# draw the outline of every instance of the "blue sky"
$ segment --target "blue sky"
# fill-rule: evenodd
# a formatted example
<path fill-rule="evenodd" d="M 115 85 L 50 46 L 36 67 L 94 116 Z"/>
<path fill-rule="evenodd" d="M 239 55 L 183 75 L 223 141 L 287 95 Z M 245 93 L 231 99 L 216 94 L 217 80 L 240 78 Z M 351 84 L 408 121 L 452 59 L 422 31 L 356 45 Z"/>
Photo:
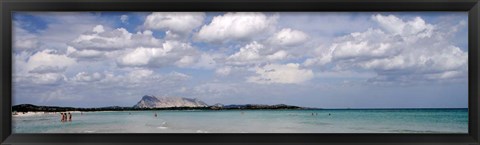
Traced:
<path fill-rule="evenodd" d="M 243 13 L 231 12 L 137 12 L 16 12 L 13 16 L 14 62 L 13 85 L 13 104 L 29 104 L 83 107 L 118 106 L 133 106 L 143 95 L 170 96 L 197 98 L 209 104 L 221 103 L 226 104 L 285 104 L 311 107 L 332 108 L 466 108 L 468 103 L 468 85 L 467 12 L 368 12 L 354 13 L 340 12 L 336 13 L 316 12 L 270 12 L 266 13 L 252 12 Z"/>

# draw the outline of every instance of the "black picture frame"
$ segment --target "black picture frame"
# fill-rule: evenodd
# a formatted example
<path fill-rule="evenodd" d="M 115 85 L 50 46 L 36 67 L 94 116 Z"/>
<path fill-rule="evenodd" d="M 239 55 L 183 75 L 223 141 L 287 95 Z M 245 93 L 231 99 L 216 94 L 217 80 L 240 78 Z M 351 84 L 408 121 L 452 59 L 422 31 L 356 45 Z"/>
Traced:
<path fill-rule="evenodd" d="M 217 145 L 230 144 L 234 145 L 247 144 L 271 145 L 276 144 L 313 144 L 317 145 L 324 144 L 408 144 L 457 145 L 461 144 L 470 145 L 478 145 L 480 137 L 479 100 L 480 93 L 479 78 L 479 41 L 480 27 L 479 20 L 480 9 L 479 0 L 154 0 L 39 0 L 2 0 L 0 4 L 1 16 L 1 28 L 0 41 L 1 47 L 0 80 L 1 84 L 0 89 L 0 122 L 1 126 L 0 141 L 1 145 L 26 144 L 90 144 L 193 144 L 208 144 Z M 469 55 L 468 59 L 469 111 L 469 134 L 463 134 L 302 134 L 291 134 L 287 133 L 281 134 L 218 134 L 214 133 L 210 134 L 12 134 L 11 130 L 12 70 L 12 17 L 11 13 L 17 11 L 463 11 L 468 12 L 468 45 Z"/>

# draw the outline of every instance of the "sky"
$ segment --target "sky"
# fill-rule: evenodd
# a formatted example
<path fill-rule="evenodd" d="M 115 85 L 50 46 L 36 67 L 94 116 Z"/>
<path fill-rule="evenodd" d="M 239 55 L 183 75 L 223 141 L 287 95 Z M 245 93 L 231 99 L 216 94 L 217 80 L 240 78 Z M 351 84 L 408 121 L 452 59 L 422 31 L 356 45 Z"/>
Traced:
<path fill-rule="evenodd" d="M 283 104 L 323 108 L 468 108 L 468 52 L 467 43 L 468 20 L 466 12 L 250 12 L 14 12 L 13 17 L 13 104 L 29 104 L 80 107 L 133 106 L 145 95 L 197 98 L 211 105 L 218 103 L 227 104 Z"/>

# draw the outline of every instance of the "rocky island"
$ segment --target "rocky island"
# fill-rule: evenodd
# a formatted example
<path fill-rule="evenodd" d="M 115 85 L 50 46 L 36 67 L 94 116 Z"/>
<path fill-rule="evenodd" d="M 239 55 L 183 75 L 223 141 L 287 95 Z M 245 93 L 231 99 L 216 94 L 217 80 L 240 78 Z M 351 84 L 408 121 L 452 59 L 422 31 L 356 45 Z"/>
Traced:
<path fill-rule="evenodd" d="M 186 98 L 180 97 L 157 97 L 149 95 L 146 95 L 142 97 L 142 98 L 137 104 L 132 107 L 135 108 L 162 108 L 181 107 L 208 107 L 208 105 L 204 102 L 197 99 Z"/>

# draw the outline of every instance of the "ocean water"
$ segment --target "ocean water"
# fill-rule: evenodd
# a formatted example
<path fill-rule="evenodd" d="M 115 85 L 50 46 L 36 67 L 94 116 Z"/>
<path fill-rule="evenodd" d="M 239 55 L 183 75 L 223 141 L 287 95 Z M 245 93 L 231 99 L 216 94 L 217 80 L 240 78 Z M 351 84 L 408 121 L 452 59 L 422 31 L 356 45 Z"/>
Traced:
<path fill-rule="evenodd" d="M 12 129 L 13 133 L 468 133 L 468 109 L 354 109 L 334 110 L 326 109 L 324 110 L 232 110 L 214 111 L 210 110 L 178 111 L 167 110 L 157 111 L 131 111 L 109 112 L 95 112 L 73 113 L 73 118 L 71 122 L 60 122 L 60 114 L 43 114 L 27 116 L 13 116 Z M 159 117 L 153 117 L 156 112 Z"/>

